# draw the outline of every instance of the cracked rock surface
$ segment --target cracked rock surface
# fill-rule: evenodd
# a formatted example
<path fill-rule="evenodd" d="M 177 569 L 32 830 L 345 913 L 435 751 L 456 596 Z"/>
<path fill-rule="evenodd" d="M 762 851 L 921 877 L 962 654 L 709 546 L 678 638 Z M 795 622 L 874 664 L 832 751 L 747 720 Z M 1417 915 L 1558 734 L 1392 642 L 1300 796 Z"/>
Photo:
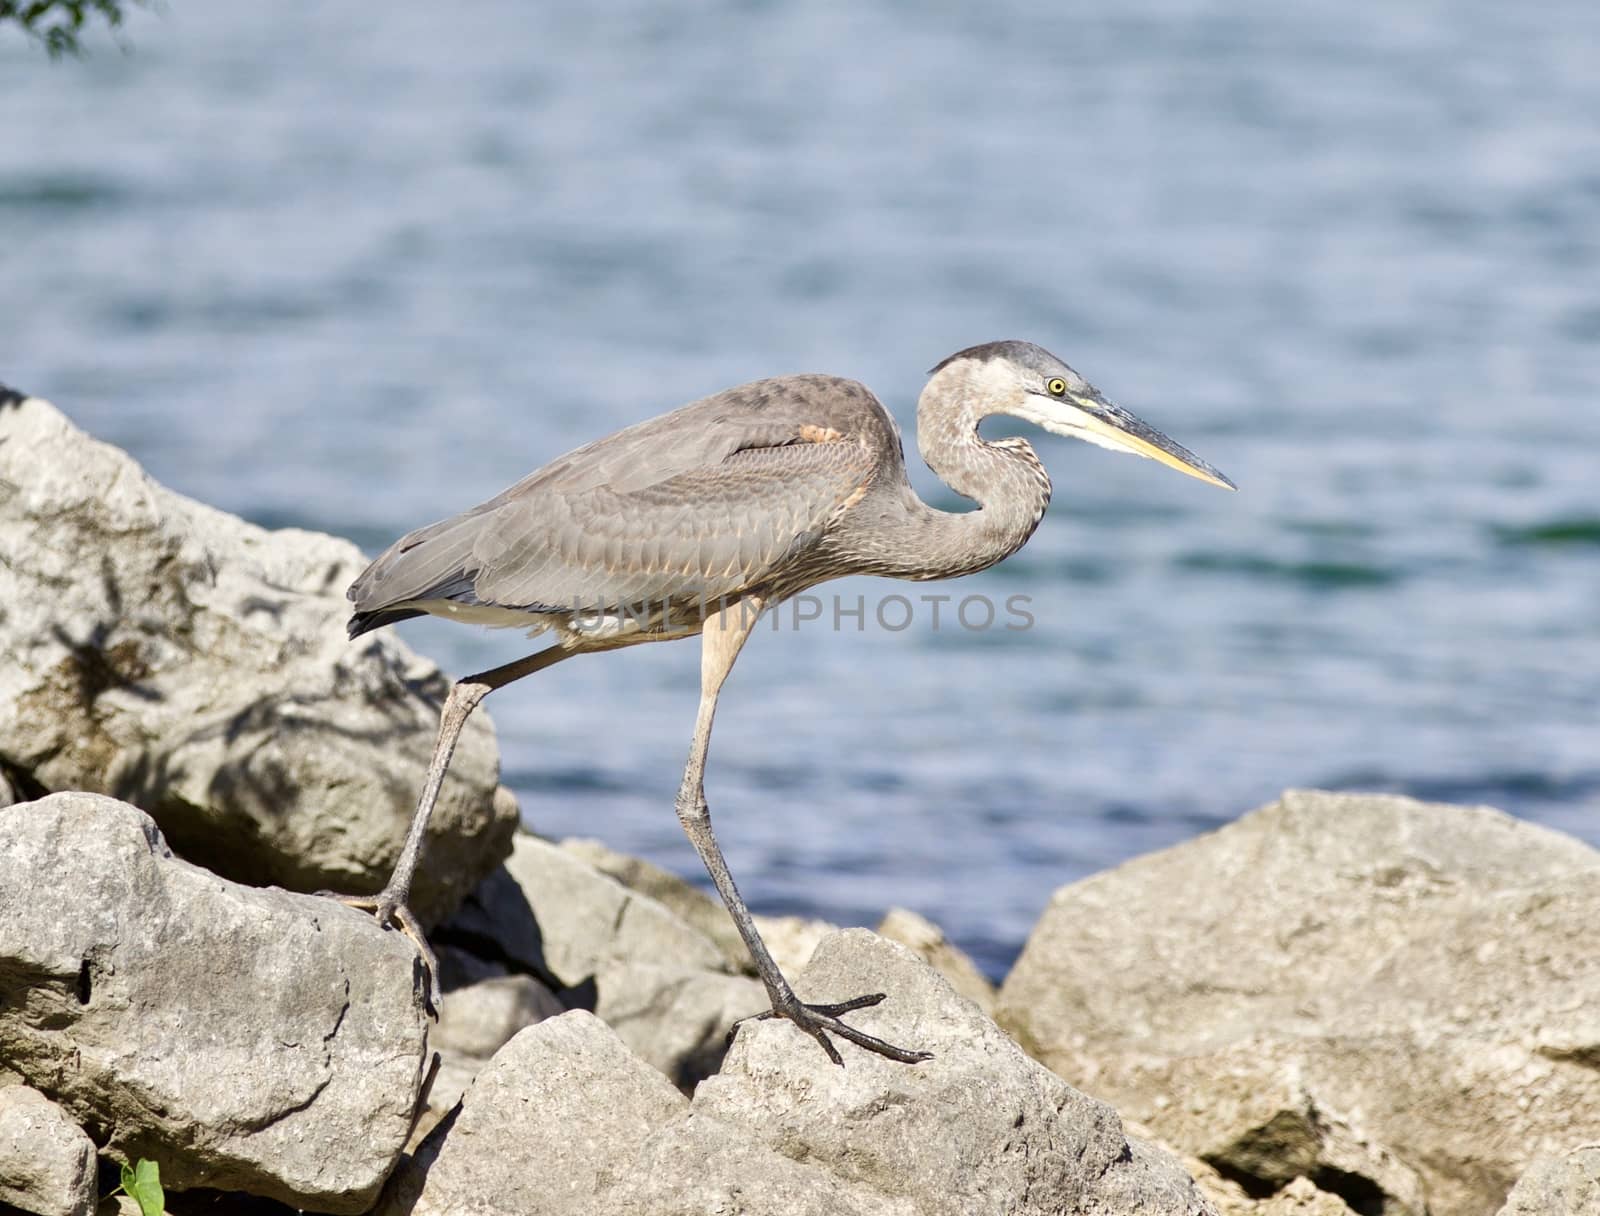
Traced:
<path fill-rule="evenodd" d="M 434 1131 L 394 1177 L 379 1216 L 453 1216 L 457 1213 L 557 1216 L 590 1212 L 597 1192 L 615 1182 L 638 1145 L 657 1127 L 687 1106 L 687 1102 L 660 1072 L 631 1053 L 609 1028 L 581 1009 L 543 1021 L 515 1036 L 477 1076 L 458 1110 Z"/>
<path fill-rule="evenodd" d="M 430 1034 L 429 1047 L 438 1054 L 440 1066 L 427 1089 L 425 1110 L 412 1132 L 411 1141 L 416 1143 L 453 1108 L 475 1076 L 511 1038 L 523 1029 L 567 1010 L 548 986 L 530 975 L 512 973 L 502 964 L 482 960 L 448 945 L 437 948 L 443 997 L 438 1020 Z"/>
<path fill-rule="evenodd" d="M 370 917 L 323 898 L 239 886 L 173 856 L 149 816 L 97 793 L 63 793 L 0 809 L 0 1069 L 51 1097 L 115 1157 L 157 1159 L 168 1188 L 212 1187 L 264 1196 L 316 1211 L 355 1213 L 369 1208 L 405 1144 L 423 1074 L 426 1035 L 414 949 L 401 934 L 381 930 Z"/>
<path fill-rule="evenodd" d="M 1587 1145 L 1560 1156 L 1542 1158 L 1531 1165 L 1508 1196 L 1498 1216 L 1592 1216 L 1600 1211 L 1600 1143 Z"/>
<path fill-rule="evenodd" d="M 28 397 L 0 410 L 0 654 L 0 804 L 7 779 L 25 796 L 76 789 L 112 794 L 149 812 L 178 853 L 234 880 L 306 890 L 374 891 L 384 883 L 399 851 L 431 751 L 447 680 L 388 631 L 348 642 L 346 588 L 366 562 L 351 542 L 311 531 L 264 529 L 163 488 L 123 451 L 89 437 L 47 402 Z M 442 918 L 505 856 L 518 817 L 513 797 L 497 785 L 498 753 L 490 720 L 481 710 L 467 723 L 432 821 L 412 906 L 427 923 Z"/>
<path fill-rule="evenodd" d="M 569 850 L 526 833 L 518 833 L 505 866 L 480 884 L 444 929 L 454 941 L 466 941 L 534 976 L 548 977 L 558 988 L 586 993 L 583 1003 L 616 1031 L 632 1050 L 685 1089 L 715 1070 L 724 1053 L 727 1033 L 737 1019 L 763 1011 L 770 1003 L 760 982 L 734 973 L 716 944 L 657 899 L 626 887 Z"/>
<path fill-rule="evenodd" d="M 1400 1216 L 1490 1216 L 1531 1159 L 1600 1138 L 1600 954 L 1594 948 L 1594 926 L 1600 923 L 1600 852 L 1579 841 L 1487 809 L 1423 803 L 1402 797 L 1299 791 L 1216 832 L 1058 890 L 1002 990 L 997 1018 L 1036 1058 L 1181 1149 L 1267 1191 L 1304 1177 L 1360 1211 Z"/>
<path fill-rule="evenodd" d="M 90 1216 L 96 1205 L 96 1150 L 91 1140 L 61 1108 L 34 1089 L 20 1084 L 0 1085 L 0 1209 L 9 1204 L 38 1216 Z"/>
<path fill-rule="evenodd" d="M 825 938 L 795 985 L 803 999 L 830 1002 L 880 988 L 891 994 L 884 1004 L 849 1015 L 864 1030 L 935 1054 L 917 1066 L 898 1064 L 840 1042 L 844 1067 L 832 1065 L 815 1042 L 784 1021 L 744 1022 L 719 1074 L 702 1081 L 689 1103 L 632 1052 L 614 1032 L 582 1011 L 551 1019 L 516 1036 L 469 1089 L 456 1116 L 437 1127 L 387 1192 L 382 1216 L 605 1214 L 609 1216 L 703 1216 L 714 1211 L 756 1216 L 1213 1216 L 1216 1212 L 1173 1156 L 1126 1135 L 1115 1111 L 1072 1088 L 1025 1055 L 982 1012 L 911 951 L 861 929 Z"/>

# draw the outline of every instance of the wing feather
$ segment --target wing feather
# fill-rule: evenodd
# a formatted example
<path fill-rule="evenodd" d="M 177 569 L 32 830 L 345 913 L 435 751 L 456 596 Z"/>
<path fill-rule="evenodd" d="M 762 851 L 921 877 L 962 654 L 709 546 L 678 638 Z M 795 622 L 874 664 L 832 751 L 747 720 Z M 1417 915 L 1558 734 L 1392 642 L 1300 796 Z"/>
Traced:
<path fill-rule="evenodd" d="M 898 431 L 878 401 L 858 383 L 821 376 L 795 376 L 745 385 L 616 433 L 561 457 L 472 511 L 409 533 L 376 560 L 350 588 L 358 619 L 439 599 L 534 612 L 617 607 L 684 597 L 730 595 L 762 584 L 819 539 L 831 521 L 872 478 L 886 443 L 898 454 Z"/>
<path fill-rule="evenodd" d="M 500 561 L 485 561 L 471 574 L 477 600 L 498 606 L 525 609 L 615 608 L 670 599 L 725 596 L 758 585 L 774 575 L 777 564 L 820 536 L 828 521 L 871 475 L 871 458 L 863 445 L 839 443 L 745 450 L 712 468 L 683 473 L 641 491 L 623 494 L 603 486 L 574 495 L 531 496 L 509 504 L 486 526 L 515 533 L 519 540 Z"/>

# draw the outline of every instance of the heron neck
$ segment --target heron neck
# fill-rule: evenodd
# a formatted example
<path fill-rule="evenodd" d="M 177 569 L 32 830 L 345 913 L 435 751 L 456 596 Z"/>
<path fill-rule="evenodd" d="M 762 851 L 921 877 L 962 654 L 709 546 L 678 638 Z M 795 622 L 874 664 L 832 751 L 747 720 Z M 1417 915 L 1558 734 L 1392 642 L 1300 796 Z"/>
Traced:
<path fill-rule="evenodd" d="M 918 446 L 927 465 L 952 491 L 977 503 L 975 511 L 947 512 L 928 505 L 907 487 L 906 519 L 898 550 L 904 561 L 896 576 L 921 580 L 959 576 L 985 569 L 1018 550 L 1028 540 L 1043 516 L 1051 495 L 1051 482 L 1029 443 L 1019 438 L 990 442 L 979 437 L 978 426 L 984 417 L 1001 412 L 970 378 L 950 367 L 934 377 L 924 389 L 918 405 Z"/>

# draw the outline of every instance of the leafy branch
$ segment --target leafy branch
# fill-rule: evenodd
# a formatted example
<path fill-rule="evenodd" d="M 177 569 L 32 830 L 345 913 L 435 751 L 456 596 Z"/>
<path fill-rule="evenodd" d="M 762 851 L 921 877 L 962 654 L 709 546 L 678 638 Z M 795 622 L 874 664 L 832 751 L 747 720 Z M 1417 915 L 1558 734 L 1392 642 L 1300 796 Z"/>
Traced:
<path fill-rule="evenodd" d="M 0 0 L 0 26 L 9 21 L 18 24 L 26 33 L 42 42 L 52 58 L 81 54 L 80 35 L 91 16 L 99 15 L 113 31 L 120 28 L 124 20 L 123 0 Z M 131 4 L 146 4 L 149 0 L 126 0 Z"/>

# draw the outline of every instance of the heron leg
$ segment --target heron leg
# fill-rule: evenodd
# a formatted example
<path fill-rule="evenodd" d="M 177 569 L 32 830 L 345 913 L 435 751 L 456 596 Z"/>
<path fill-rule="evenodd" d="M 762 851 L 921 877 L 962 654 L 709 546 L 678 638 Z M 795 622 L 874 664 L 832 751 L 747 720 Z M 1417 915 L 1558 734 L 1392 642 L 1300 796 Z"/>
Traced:
<path fill-rule="evenodd" d="M 714 834 L 702 783 L 718 694 L 738 654 L 752 630 L 764 604 L 758 599 L 748 597 L 739 603 L 728 606 L 706 620 L 702 641 L 701 696 L 692 745 L 676 804 L 678 818 L 706 868 L 751 955 L 772 1002 L 772 1008 L 758 1018 L 787 1018 L 817 1041 L 834 1064 L 842 1065 L 841 1057 L 828 1036 L 832 1032 L 864 1048 L 901 1062 L 914 1063 L 931 1058 L 930 1053 L 899 1048 L 845 1023 L 840 1015 L 880 1003 L 886 994 L 877 993 L 834 1004 L 807 1005 L 798 999 L 760 936 L 752 916 L 734 882 Z"/>
<path fill-rule="evenodd" d="M 447 770 L 463 728 L 474 709 L 492 691 L 578 653 L 559 644 L 515 662 L 462 678 L 452 686 L 442 711 L 436 743 L 416 809 L 412 815 L 401 854 L 384 888 L 374 895 L 330 895 L 344 904 L 372 911 L 382 926 L 397 925 L 416 945 L 424 970 L 429 1007 L 436 1013 L 441 1000 L 436 959 L 409 904 L 411 887 L 420 858 L 428 823 L 437 802 Z"/>

